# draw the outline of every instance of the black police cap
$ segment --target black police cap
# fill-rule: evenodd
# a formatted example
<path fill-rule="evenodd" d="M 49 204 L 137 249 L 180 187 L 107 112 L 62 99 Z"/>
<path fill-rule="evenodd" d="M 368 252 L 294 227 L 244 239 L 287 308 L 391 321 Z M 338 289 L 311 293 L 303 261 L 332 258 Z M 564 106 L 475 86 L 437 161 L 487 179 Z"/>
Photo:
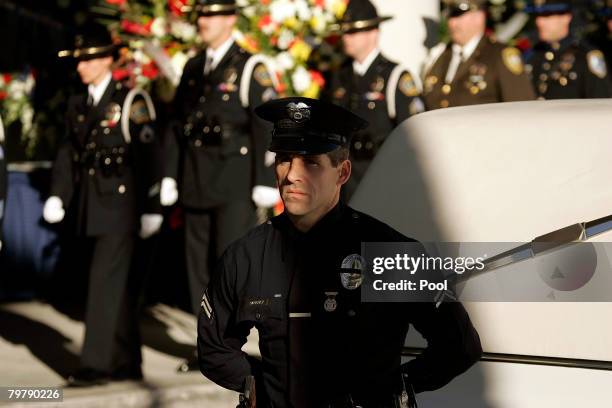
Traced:
<path fill-rule="evenodd" d="M 195 10 L 198 15 L 201 16 L 228 15 L 232 15 L 236 13 L 240 7 L 237 5 L 235 0 L 198 0 L 195 6 Z"/>
<path fill-rule="evenodd" d="M 111 34 L 105 26 L 96 23 L 86 24 L 84 29 L 75 36 L 74 41 L 74 49 L 70 50 L 63 50 L 57 53 L 60 58 L 71 57 L 80 60 L 87 60 L 111 56 L 116 60 L 119 46 L 113 42 Z"/>
<path fill-rule="evenodd" d="M 486 5 L 486 0 L 442 0 L 445 6 L 444 13 L 447 18 L 457 17 L 469 11 L 479 10 L 483 10 Z"/>
<path fill-rule="evenodd" d="M 528 6 L 523 10 L 529 14 L 545 16 L 550 15 L 572 13 L 572 2 L 565 0 L 534 0 L 529 2 Z"/>
<path fill-rule="evenodd" d="M 261 118 L 274 124 L 269 151 L 276 152 L 293 153 L 302 155 L 327 153 L 343 146 L 348 146 L 353 133 L 368 127 L 368 122 L 346 109 L 330 103 L 314 99 L 299 97 L 290 97 L 267 102 L 255 108 L 255 113 Z"/>
<path fill-rule="evenodd" d="M 391 19 L 393 17 L 387 16 L 379 16 L 375 7 L 369 0 L 350 0 L 346 10 L 339 24 L 335 27 L 335 31 L 339 31 L 345 34 L 362 31 L 366 31 L 378 28 L 380 23 Z"/>

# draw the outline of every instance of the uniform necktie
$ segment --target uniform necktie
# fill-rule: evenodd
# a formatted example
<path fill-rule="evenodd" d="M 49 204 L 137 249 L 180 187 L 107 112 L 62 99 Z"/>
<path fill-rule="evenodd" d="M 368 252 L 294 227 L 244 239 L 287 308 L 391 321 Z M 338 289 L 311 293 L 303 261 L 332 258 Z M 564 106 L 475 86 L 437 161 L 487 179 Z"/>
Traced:
<path fill-rule="evenodd" d="M 449 64 L 445 79 L 445 83 L 451 83 L 455 76 L 459 66 L 464 60 L 462 49 L 457 49 L 453 46 L 453 55 Z"/>
<path fill-rule="evenodd" d="M 88 107 L 92 107 L 94 104 L 94 99 L 91 93 L 88 93 L 87 104 Z"/>
<path fill-rule="evenodd" d="M 204 73 L 205 75 L 209 75 L 212 70 L 213 61 L 213 57 L 212 55 L 207 53 L 207 55 L 204 69 Z"/>

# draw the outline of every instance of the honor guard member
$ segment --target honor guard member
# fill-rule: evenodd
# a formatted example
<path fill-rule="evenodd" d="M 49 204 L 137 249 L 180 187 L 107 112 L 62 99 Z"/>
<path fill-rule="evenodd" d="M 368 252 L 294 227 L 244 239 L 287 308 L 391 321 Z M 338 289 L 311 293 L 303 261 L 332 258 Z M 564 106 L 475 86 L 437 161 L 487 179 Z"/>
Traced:
<path fill-rule="evenodd" d="M 348 58 L 345 64 L 333 74 L 329 85 L 321 98 L 351 110 L 367 120 L 371 124 L 368 128 L 356 134 L 353 140 L 350 151 L 353 165 L 352 177 L 343 190 L 344 198 L 349 199 L 353 194 L 380 146 L 395 127 L 409 117 L 424 110 L 424 105 L 420 97 L 420 83 L 407 69 L 383 56 L 378 46 L 379 36 L 379 24 L 392 18 L 378 15 L 375 6 L 368 0 L 351 0 L 339 26 L 342 36 L 344 51 Z"/>
<path fill-rule="evenodd" d="M 250 54 L 236 44 L 231 33 L 236 23 L 238 7 L 233 0 L 207 0 L 198 2 L 195 9 L 200 36 L 206 48 L 187 62 L 175 97 L 174 137 L 169 137 L 167 175 L 162 182 L 161 200 L 163 205 L 171 205 L 179 198 L 185 214 L 186 252 L 188 279 L 193 310 L 197 316 L 202 294 L 209 280 L 209 265 L 213 265 L 226 247 L 255 224 L 255 207 L 272 207 L 279 199 L 272 172 L 273 154 L 267 151 L 271 126 L 254 115 L 253 109 L 263 102 L 276 97 L 273 80 L 262 56 Z M 196 356 L 188 364 L 180 365 L 179 370 L 198 369 Z"/>
<path fill-rule="evenodd" d="M 77 62 L 77 70 L 88 91 L 70 97 L 66 114 L 67 124 L 67 137 L 60 147 L 52 169 L 51 192 L 43 208 L 43 218 L 50 223 L 58 223 L 66 217 L 67 230 L 81 239 L 91 251 L 88 295 L 85 319 L 85 336 L 80 359 L 80 369 L 67 381 L 70 386 L 83 386 L 104 383 L 110 380 L 142 379 L 140 348 L 136 316 L 126 292 L 129 271 L 137 232 L 144 239 L 159 230 L 162 220 L 159 201 L 159 178 L 156 174 L 157 162 L 154 126 L 155 111 L 148 93 L 138 89 L 128 89 L 112 79 L 111 67 L 118 51 L 105 27 L 92 25 L 81 35 L 76 36 L 75 49 L 60 52 L 59 57 L 73 57 Z"/>
<path fill-rule="evenodd" d="M 3 234 L 2 221 L 4 217 L 4 213 L 6 198 L 7 186 L 7 182 L 6 161 L 4 149 L 4 130 L 2 120 L 0 116 L 0 251 L 2 250 L 3 240 Z"/>
<path fill-rule="evenodd" d="M 340 191 L 352 174 L 348 148 L 352 134 L 365 128 L 368 123 L 344 108 L 318 100 L 296 97 L 272 101 L 257 108 L 257 114 L 275 124 L 270 150 L 276 152 L 275 173 L 285 210 L 282 214 L 259 226 L 231 245 L 224 254 L 202 300 L 198 326 L 198 345 L 200 369 L 205 376 L 225 388 L 241 392 L 249 376 L 255 376 L 257 407 L 408 407 L 407 395 L 413 390 L 417 392 L 437 389 L 470 367 L 481 355 L 480 339 L 461 303 L 442 303 L 438 309 L 433 303 L 362 303 L 359 288 L 362 279 L 343 279 L 347 265 L 360 265 L 361 242 L 397 242 L 412 241 L 385 224 L 340 202 Z M 428 340 L 428 347 L 419 358 L 401 365 L 401 352 L 410 323 Z M 249 357 L 241 350 L 252 327 L 258 330 L 261 361 Z"/>
<path fill-rule="evenodd" d="M 538 98 L 543 99 L 607 98 L 612 95 L 605 58 L 603 53 L 576 39 L 570 32 L 570 25 L 572 18 L 572 10 L 570 2 L 557 0 L 536 0 L 528 10 L 535 15 L 535 22 L 538 30 L 539 40 L 527 57 L 527 68 L 530 73 Z"/>
<path fill-rule="evenodd" d="M 500 44 L 485 34 L 486 19 L 485 0 L 444 0 L 451 42 L 447 44 L 440 44 L 433 48 L 424 67 L 423 94 L 427 109 L 432 109 L 499 102 L 532 100 L 536 98 L 523 65 L 521 54 L 518 49 Z"/>

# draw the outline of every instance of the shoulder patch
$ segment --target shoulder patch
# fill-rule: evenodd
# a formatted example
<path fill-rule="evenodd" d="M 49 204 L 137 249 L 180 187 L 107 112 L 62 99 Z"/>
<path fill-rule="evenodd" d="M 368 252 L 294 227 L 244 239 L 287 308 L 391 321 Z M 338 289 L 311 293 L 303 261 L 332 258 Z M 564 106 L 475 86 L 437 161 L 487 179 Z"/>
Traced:
<path fill-rule="evenodd" d="M 147 123 L 151 121 L 151 118 L 145 102 L 144 100 L 140 99 L 133 102 L 130 108 L 130 119 L 135 123 L 140 125 L 141 124 Z"/>
<path fill-rule="evenodd" d="M 502 50 L 502 58 L 503 62 L 506 67 L 511 72 L 515 75 L 520 75 L 524 72 L 524 68 L 520 52 L 517 48 L 511 47 L 507 47 Z"/>
<path fill-rule="evenodd" d="M 419 93 L 418 89 L 413 79 L 411 73 L 405 72 L 400 78 L 398 83 L 398 87 L 403 94 L 409 97 L 413 97 L 418 95 Z"/>
<path fill-rule="evenodd" d="M 253 73 L 253 75 L 256 81 L 261 85 L 265 87 L 269 87 L 273 86 L 272 78 L 271 77 L 265 65 L 261 64 L 258 64 Z"/>
<path fill-rule="evenodd" d="M 592 50 L 587 53 L 587 61 L 589 69 L 593 74 L 602 79 L 607 76 L 607 68 L 605 60 L 603 53 L 599 50 Z"/>

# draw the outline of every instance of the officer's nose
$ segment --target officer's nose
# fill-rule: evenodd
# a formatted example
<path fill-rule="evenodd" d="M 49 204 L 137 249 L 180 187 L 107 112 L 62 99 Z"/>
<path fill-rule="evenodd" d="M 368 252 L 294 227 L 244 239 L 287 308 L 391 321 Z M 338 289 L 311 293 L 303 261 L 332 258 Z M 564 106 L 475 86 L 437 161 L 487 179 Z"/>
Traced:
<path fill-rule="evenodd" d="M 293 157 L 289 163 L 289 167 L 287 175 L 287 180 L 293 183 L 300 181 L 303 179 L 304 168 L 304 164 L 303 160 L 299 157 Z"/>

